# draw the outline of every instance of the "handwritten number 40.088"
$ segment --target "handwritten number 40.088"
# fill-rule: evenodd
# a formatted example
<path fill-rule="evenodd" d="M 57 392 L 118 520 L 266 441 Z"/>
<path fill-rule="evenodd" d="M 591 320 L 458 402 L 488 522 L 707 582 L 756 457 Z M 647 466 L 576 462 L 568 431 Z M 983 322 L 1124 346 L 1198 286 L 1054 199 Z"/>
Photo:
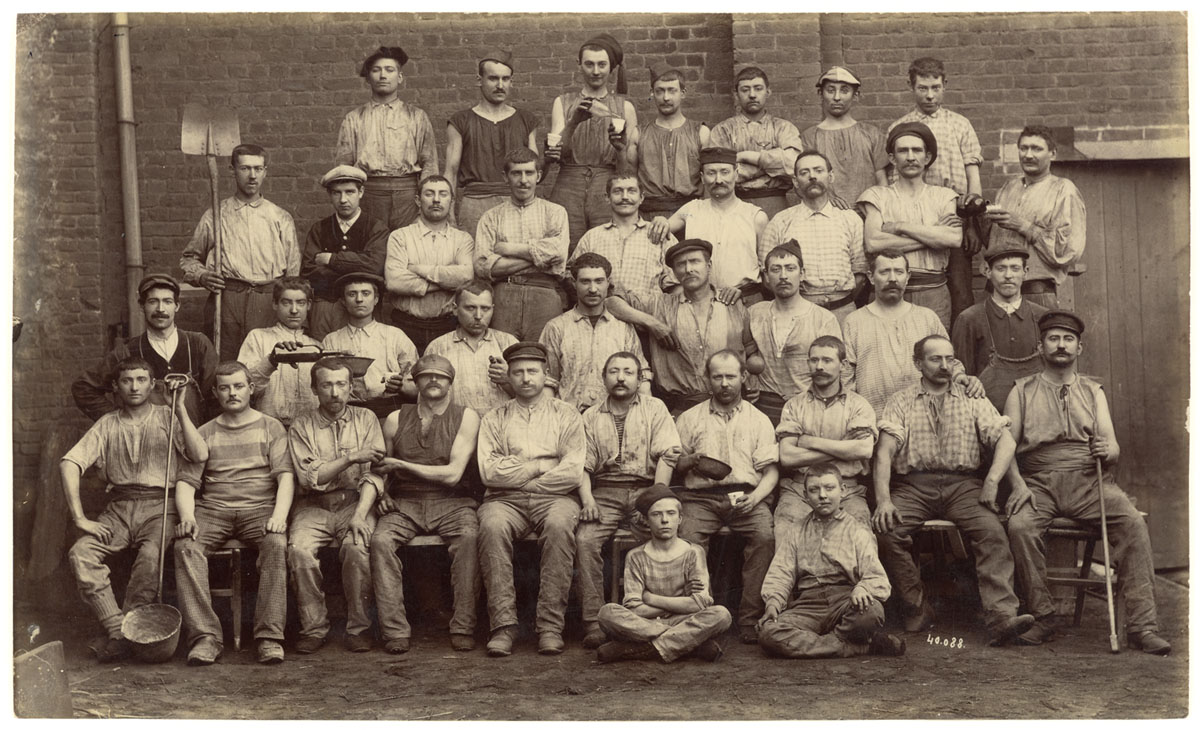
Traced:
<path fill-rule="evenodd" d="M 939 636 L 935 637 L 931 634 L 927 634 L 927 643 L 932 645 L 955 649 L 961 649 L 964 645 L 964 639 L 960 637 L 952 637 L 945 639 Z"/>

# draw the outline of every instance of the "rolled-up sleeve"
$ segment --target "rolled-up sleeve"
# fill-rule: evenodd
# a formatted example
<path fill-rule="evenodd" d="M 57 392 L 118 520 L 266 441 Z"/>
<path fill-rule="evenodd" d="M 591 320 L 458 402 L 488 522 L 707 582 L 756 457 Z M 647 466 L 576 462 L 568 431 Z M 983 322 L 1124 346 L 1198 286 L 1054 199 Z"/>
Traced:
<path fill-rule="evenodd" d="M 661 460 L 674 468 L 681 453 L 681 442 L 676 425 L 665 405 L 658 401 L 653 401 L 650 455 L 651 460 L 654 464 Z"/>
<path fill-rule="evenodd" d="M 1008 433 L 1011 422 L 1009 418 L 1000 414 L 988 398 L 972 398 L 967 400 L 971 405 L 975 421 L 976 431 L 981 443 L 985 443 L 990 447 L 994 447 L 1004 433 Z"/>
<path fill-rule="evenodd" d="M 565 264 L 569 248 L 569 231 L 567 215 L 565 209 L 555 206 L 545 214 L 546 227 L 542 238 L 533 240 L 528 243 L 533 264 L 540 270 L 562 276 L 565 271 Z"/>
<path fill-rule="evenodd" d="M 295 471 L 300 486 L 315 491 L 325 491 L 317 482 L 317 476 L 320 468 L 328 461 L 319 455 L 310 419 L 305 419 L 299 422 L 294 423 L 288 434 L 288 441 Z"/>
<path fill-rule="evenodd" d="M 775 608 L 778 613 L 785 608 L 796 584 L 796 570 L 797 560 L 795 531 L 789 531 L 786 538 L 779 544 L 762 584 L 761 595 L 766 608 Z"/>
<path fill-rule="evenodd" d="M 882 603 L 891 595 L 891 584 L 879 559 L 875 538 L 865 528 L 854 531 L 853 543 L 856 553 L 858 570 L 860 574 L 857 586 L 864 588 L 871 597 Z"/>
<path fill-rule="evenodd" d="M 501 257 L 494 252 L 494 246 L 497 239 L 498 229 L 498 212 L 496 208 L 484 213 L 477 225 L 474 254 L 474 271 L 478 277 L 490 281 L 492 277 L 492 269 Z"/>
<path fill-rule="evenodd" d="M 904 409 L 905 401 L 896 394 L 888 400 L 878 422 L 878 428 L 881 433 L 886 433 L 896 439 L 898 446 L 903 446 L 907 440 L 907 432 Z"/>

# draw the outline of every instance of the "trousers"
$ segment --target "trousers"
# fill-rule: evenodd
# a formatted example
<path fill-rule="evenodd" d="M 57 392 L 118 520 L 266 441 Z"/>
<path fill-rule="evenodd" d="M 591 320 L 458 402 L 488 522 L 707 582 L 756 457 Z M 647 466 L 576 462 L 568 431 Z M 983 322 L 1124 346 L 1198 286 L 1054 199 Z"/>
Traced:
<path fill-rule="evenodd" d="M 356 492 L 349 497 L 336 512 L 301 498 L 293 509 L 288 539 L 287 560 L 301 625 L 300 636 L 324 639 L 330 627 L 322 584 L 322 575 L 317 555 L 318 548 L 338 545 L 344 593 L 347 607 L 346 635 L 358 635 L 370 628 L 369 612 L 372 599 L 372 590 L 368 544 L 356 544 L 348 526 L 356 507 Z M 372 512 L 367 515 L 367 525 L 373 531 L 376 519 Z"/>
<path fill-rule="evenodd" d="M 563 312 L 565 308 L 564 296 L 558 288 L 503 282 L 495 285 L 495 307 L 491 326 L 496 329 L 507 332 L 521 341 L 538 341 L 546 323 Z"/>
<path fill-rule="evenodd" d="M 418 353 L 423 353 L 430 342 L 442 335 L 454 331 L 457 326 L 457 320 L 453 314 L 431 319 L 418 318 L 395 308 L 391 312 L 391 319 L 392 325 L 401 329 L 412 341 Z"/>
<path fill-rule="evenodd" d="M 413 174 L 400 177 L 368 177 L 361 200 L 361 209 L 369 216 L 386 223 L 389 229 L 393 231 L 407 226 L 416 220 L 419 210 L 416 200 L 418 181 L 418 174 Z"/>
<path fill-rule="evenodd" d="M 648 487 L 633 489 L 618 487 L 593 487 L 592 494 L 600 513 L 599 520 L 592 522 L 580 522 L 576 531 L 576 565 L 578 592 L 585 632 L 598 626 L 598 615 L 604 597 L 603 564 L 603 546 L 615 533 L 622 522 L 626 522 L 634 536 L 640 543 L 649 539 L 649 531 L 641 515 L 635 508 L 636 500 Z M 623 566 L 613 565 L 614 574 L 621 570 Z"/>
<path fill-rule="evenodd" d="M 611 221 L 611 206 L 605 191 L 607 180 L 613 173 L 613 168 L 565 164 L 560 166 L 557 178 L 548 200 L 565 208 L 568 214 L 569 234 L 569 252 L 573 253 L 582 235 L 590 229 Z"/>
<path fill-rule="evenodd" d="M 606 634 L 622 640 L 651 643 L 666 664 L 689 654 L 706 641 L 727 631 L 732 621 L 730 613 L 724 606 L 713 605 L 691 614 L 675 614 L 652 618 L 646 618 L 619 604 L 607 603 L 600 608 L 598 614 L 599 624 Z"/>
<path fill-rule="evenodd" d="M 479 221 L 484 213 L 502 203 L 509 198 L 509 194 L 503 194 L 480 196 L 465 194 L 460 192 L 456 207 L 456 223 L 458 228 L 475 238 Z"/>
<path fill-rule="evenodd" d="M 312 304 L 310 312 L 308 334 L 320 343 L 327 334 L 343 327 L 348 323 L 348 314 L 340 301 L 327 301 L 319 299 L 315 299 Z"/>
<path fill-rule="evenodd" d="M 242 343 L 249 332 L 254 329 L 273 326 L 277 321 L 273 306 L 271 285 L 247 290 L 237 291 L 227 288 L 219 294 L 210 294 L 205 306 L 204 317 L 206 331 L 212 335 L 215 318 L 215 304 L 217 295 L 221 297 L 221 339 L 218 353 L 220 361 L 236 360 Z"/>
<path fill-rule="evenodd" d="M 766 622 L 759 631 L 759 643 L 768 654 L 790 658 L 817 658 L 854 656 L 867 653 L 872 634 L 884 625 L 884 606 L 873 598 L 866 610 L 860 611 L 849 602 L 854 586 L 844 585 L 823 585 L 803 591 L 774 621 Z"/>

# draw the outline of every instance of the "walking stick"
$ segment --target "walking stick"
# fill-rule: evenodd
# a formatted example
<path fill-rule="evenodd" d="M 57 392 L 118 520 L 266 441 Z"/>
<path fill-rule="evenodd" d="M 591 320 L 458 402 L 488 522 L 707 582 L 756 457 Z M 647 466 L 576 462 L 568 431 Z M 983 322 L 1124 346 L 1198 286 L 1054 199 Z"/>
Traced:
<path fill-rule="evenodd" d="M 1115 654 L 1120 652 L 1116 626 L 1109 545 L 1108 538 L 1106 510 L 1103 494 L 1103 472 L 1102 461 L 1101 457 L 1096 457 L 1097 480 L 1100 506 L 1101 528 L 1101 537 L 1105 567 L 1104 571 L 1109 627 L 1110 652 Z M 1085 428 L 1084 432 L 1088 435 L 1089 441 L 1095 437 L 1091 431 Z"/>

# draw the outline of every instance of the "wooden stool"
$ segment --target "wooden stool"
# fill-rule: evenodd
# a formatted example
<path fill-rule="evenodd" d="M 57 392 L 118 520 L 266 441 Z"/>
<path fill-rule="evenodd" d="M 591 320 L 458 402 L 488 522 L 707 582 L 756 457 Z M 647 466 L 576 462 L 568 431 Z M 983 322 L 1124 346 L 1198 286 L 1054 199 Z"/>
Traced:
<path fill-rule="evenodd" d="M 1075 588 L 1075 599 L 1073 625 L 1078 627 L 1081 623 L 1085 597 L 1088 589 L 1093 588 L 1099 592 L 1101 599 L 1105 599 L 1105 580 L 1102 574 L 1098 577 L 1091 574 L 1091 568 L 1095 560 L 1095 552 L 1101 538 L 1100 525 L 1090 525 L 1067 518 L 1057 517 L 1052 520 L 1046 534 L 1047 543 L 1052 539 L 1071 541 L 1070 557 L 1075 558 L 1079 555 L 1079 544 L 1083 543 L 1082 559 L 1077 566 L 1072 562 L 1067 565 L 1051 565 L 1049 560 L 1050 546 L 1046 545 L 1048 556 L 1046 582 L 1048 587 L 1061 586 Z M 1119 575 L 1114 572 L 1112 578 L 1115 604 L 1114 611 L 1118 628 L 1122 628 L 1121 611 L 1123 601 L 1118 598 Z M 1112 566 L 1104 565 L 1103 570 L 1112 570 Z M 1144 520 L 1147 515 L 1143 512 L 1139 512 Z"/>
<path fill-rule="evenodd" d="M 229 558 L 231 578 L 229 587 L 210 587 L 210 593 L 213 598 L 223 597 L 230 598 L 231 602 L 233 629 L 233 643 L 235 651 L 240 651 L 242 620 L 242 575 L 241 552 L 251 546 L 234 539 L 230 539 L 210 555 L 210 561 L 214 558 Z"/>

